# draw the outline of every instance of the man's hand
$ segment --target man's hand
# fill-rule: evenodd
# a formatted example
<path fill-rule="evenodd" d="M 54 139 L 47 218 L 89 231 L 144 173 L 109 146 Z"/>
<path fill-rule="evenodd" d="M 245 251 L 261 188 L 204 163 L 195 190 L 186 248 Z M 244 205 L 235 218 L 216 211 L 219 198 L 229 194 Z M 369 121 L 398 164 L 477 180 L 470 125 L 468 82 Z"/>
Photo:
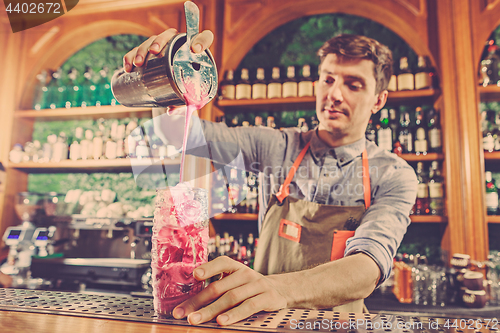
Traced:
<path fill-rule="evenodd" d="M 0 272 L 0 287 L 2 287 L 6 288 L 11 287 L 13 280 L 11 276 L 7 275 L 4 274 Z"/>
<path fill-rule="evenodd" d="M 171 28 L 158 35 L 154 35 L 139 46 L 133 49 L 126 54 L 123 59 L 123 66 L 126 72 L 130 72 L 134 66 L 139 67 L 143 65 L 148 53 L 157 54 L 163 49 L 170 39 L 178 33 L 176 29 Z M 191 50 L 196 53 L 201 53 L 211 45 L 214 39 L 213 33 L 209 30 L 205 30 L 194 37 L 191 43 Z"/>
<path fill-rule="evenodd" d="M 261 311 L 276 311 L 287 307 L 286 291 L 284 289 L 286 285 L 277 281 L 280 275 L 270 276 L 265 276 L 236 261 L 226 257 L 219 257 L 198 267 L 193 273 L 195 278 L 200 281 L 223 273 L 223 278 L 211 284 L 197 295 L 184 302 L 175 308 L 173 312 L 174 317 L 178 319 L 187 317 L 190 324 L 194 325 L 209 321 L 216 317 L 219 325 L 228 325 L 241 320 Z"/>

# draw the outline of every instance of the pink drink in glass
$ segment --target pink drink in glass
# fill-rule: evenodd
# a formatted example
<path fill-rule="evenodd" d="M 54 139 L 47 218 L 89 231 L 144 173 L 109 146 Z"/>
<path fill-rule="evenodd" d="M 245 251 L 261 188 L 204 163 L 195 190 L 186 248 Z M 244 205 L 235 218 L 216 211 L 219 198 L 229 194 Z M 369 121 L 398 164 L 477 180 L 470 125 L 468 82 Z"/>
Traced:
<path fill-rule="evenodd" d="M 181 184 L 176 187 L 157 191 L 157 195 L 152 240 L 152 263 L 154 308 L 158 316 L 162 317 L 171 316 L 174 307 L 200 292 L 205 287 L 205 282 L 194 279 L 192 273 L 195 268 L 208 261 L 207 245 L 208 241 L 208 207 L 207 190 L 194 188 Z"/>

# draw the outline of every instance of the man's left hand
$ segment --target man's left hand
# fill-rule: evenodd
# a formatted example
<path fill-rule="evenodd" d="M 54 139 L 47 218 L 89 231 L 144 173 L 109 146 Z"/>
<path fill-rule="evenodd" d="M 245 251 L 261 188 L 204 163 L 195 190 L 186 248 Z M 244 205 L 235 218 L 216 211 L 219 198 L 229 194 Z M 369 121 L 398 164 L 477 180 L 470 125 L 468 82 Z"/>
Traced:
<path fill-rule="evenodd" d="M 286 290 L 286 284 L 277 280 L 281 275 L 265 276 L 234 260 L 223 256 L 213 260 L 196 268 L 193 273 L 195 278 L 201 281 L 223 273 L 223 278 L 210 284 L 207 288 L 175 308 L 173 312 L 174 317 L 178 319 L 187 317 L 190 324 L 194 325 L 209 321 L 216 317 L 219 325 L 228 325 L 239 321 L 261 311 L 276 311 L 287 307 Z"/>

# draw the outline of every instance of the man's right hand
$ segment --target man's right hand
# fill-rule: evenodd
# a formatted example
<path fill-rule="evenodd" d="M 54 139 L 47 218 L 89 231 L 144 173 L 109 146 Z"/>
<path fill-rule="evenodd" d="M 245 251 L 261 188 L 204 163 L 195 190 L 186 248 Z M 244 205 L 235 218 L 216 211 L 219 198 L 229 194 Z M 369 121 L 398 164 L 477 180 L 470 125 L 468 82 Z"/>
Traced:
<path fill-rule="evenodd" d="M 178 33 L 176 29 L 171 28 L 158 35 L 154 35 L 139 46 L 133 49 L 126 54 L 123 59 L 123 66 L 126 72 L 130 72 L 133 68 L 133 66 L 139 67 L 144 64 L 144 59 L 147 57 L 148 53 L 157 54 L 163 49 L 170 40 L 173 37 Z M 209 30 L 204 30 L 193 38 L 191 42 L 191 50 L 196 53 L 200 53 L 211 46 L 214 39 L 213 33 Z"/>

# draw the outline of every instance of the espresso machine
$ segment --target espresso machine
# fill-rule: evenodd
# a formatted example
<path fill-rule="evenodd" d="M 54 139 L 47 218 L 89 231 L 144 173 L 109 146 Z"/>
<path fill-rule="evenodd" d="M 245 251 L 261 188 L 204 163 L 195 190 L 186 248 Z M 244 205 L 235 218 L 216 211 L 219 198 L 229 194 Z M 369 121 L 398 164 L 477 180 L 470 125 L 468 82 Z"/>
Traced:
<path fill-rule="evenodd" d="M 5 274 L 10 275 L 13 279 L 13 286 L 20 288 L 30 287 L 35 283 L 40 282 L 31 280 L 30 268 L 32 257 L 36 254 L 38 249 L 42 249 L 40 253 L 46 253 L 47 245 L 49 237 L 54 233 L 54 228 L 50 231 L 46 228 L 37 228 L 34 222 L 39 215 L 43 214 L 43 204 L 44 196 L 38 193 L 26 192 L 16 194 L 15 211 L 17 215 L 22 222 L 20 226 L 12 226 L 7 228 L 2 238 L 5 245 L 9 247 L 9 250 L 6 262 L 0 266 L 0 271 Z"/>

